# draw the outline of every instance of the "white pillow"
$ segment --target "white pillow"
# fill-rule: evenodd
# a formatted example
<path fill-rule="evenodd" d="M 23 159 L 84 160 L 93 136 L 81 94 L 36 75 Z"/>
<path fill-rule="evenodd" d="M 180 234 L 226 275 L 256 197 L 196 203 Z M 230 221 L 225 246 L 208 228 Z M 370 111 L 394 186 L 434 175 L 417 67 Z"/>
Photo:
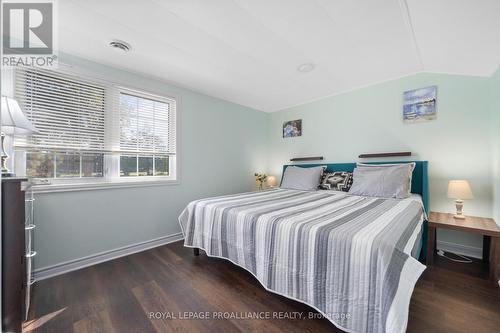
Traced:
<path fill-rule="evenodd" d="M 280 187 L 286 189 L 309 190 L 317 190 L 320 182 L 320 179 L 325 168 L 324 166 L 312 167 L 306 168 L 304 167 L 290 166 L 285 169 L 282 182 Z"/>
<path fill-rule="evenodd" d="M 412 173 L 415 167 L 415 163 L 404 163 L 402 164 L 358 164 L 353 173 L 353 184 L 349 191 L 349 194 L 358 195 L 379 197 L 404 199 L 410 197 L 411 185 L 411 179 Z"/>
<path fill-rule="evenodd" d="M 412 195 L 411 194 L 411 187 L 413 171 L 415 168 L 416 164 L 415 162 L 401 163 L 393 163 L 381 164 L 377 164 L 359 163 L 358 161 L 357 166 L 368 167 L 394 167 L 407 166 L 410 168 L 409 173 L 409 179 L 408 196 Z"/>

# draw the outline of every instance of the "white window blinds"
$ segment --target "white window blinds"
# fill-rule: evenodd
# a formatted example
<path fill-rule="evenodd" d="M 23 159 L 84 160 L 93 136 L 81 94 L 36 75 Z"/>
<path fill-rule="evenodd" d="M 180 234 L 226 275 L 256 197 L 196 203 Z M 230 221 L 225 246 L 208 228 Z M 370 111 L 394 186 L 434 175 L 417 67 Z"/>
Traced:
<path fill-rule="evenodd" d="M 175 100 L 128 90 L 121 89 L 119 93 L 120 139 L 120 153 L 141 154 L 166 155 L 173 155 L 176 153 L 175 116 L 175 111 L 176 105 Z"/>
<path fill-rule="evenodd" d="M 40 132 L 26 139 L 16 139 L 16 146 L 24 147 L 30 150 L 41 150 L 45 149 L 67 151 L 75 150 L 88 151 L 103 151 L 105 147 L 105 88 L 58 72 L 38 69 L 21 69 L 16 72 L 15 85 L 15 95 L 27 117 Z"/>

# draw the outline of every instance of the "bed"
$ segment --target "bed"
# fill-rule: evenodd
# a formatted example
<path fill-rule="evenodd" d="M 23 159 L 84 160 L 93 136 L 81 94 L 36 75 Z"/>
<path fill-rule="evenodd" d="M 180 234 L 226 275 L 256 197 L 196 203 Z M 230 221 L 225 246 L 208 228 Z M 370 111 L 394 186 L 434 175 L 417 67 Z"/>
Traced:
<path fill-rule="evenodd" d="M 392 199 L 349 195 L 345 192 L 327 191 L 305 191 L 284 189 L 280 188 L 191 201 L 180 216 L 179 220 L 185 239 L 184 246 L 204 250 L 208 256 L 227 259 L 251 272 L 267 290 L 309 305 L 318 311 L 340 329 L 349 332 L 402 332 L 406 331 L 409 303 L 414 286 L 425 267 L 417 259 L 425 254 L 425 220 L 428 203 L 427 161 L 417 161 L 412 176 L 411 191 L 413 195 L 406 199 Z M 353 171 L 356 163 L 341 164 L 319 164 L 327 166 L 327 171 Z M 309 164 L 302 167 L 311 167 L 319 165 Z"/>

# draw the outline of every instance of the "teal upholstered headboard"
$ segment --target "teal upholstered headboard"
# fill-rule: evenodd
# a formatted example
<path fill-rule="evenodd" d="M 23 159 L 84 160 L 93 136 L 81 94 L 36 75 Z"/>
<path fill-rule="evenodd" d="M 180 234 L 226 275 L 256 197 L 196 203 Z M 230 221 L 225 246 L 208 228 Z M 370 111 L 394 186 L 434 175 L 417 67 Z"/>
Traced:
<path fill-rule="evenodd" d="M 368 162 L 371 164 L 387 164 L 416 162 L 412 177 L 411 192 L 417 194 L 421 195 L 425 211 L 429 214 L 429 196 L 428 173 L 428 161 L 402 161 L 394 162 Z M 342 171 L 347 171 L 352 172 L 356 166 L 356 163 L 319 163 L 317 164 L 297 164 L 294 166 L 304 167 L 327 166 L 327 172 Z M 427 234 L 427 223 L 424 223 L 422 239 L 422 249 L 421 254 L 424 259 L 426 254 Z M 284 170 L 291 165 L 283 165 L 283 172 Z"/>

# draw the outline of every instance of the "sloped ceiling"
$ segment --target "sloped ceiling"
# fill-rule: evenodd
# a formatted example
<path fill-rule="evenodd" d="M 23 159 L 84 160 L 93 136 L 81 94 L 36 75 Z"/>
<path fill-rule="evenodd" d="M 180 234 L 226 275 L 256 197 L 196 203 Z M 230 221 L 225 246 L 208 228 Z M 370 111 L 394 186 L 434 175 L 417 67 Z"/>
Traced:
<path fill-rule="evenodd" d="M 59 0 L 59 49 L 64 52 L 116 67 L 154 77 L 200 92 L 264 111 L 270 112 L 383 81 L 423 71 L 489 76 L 494 72 L 500 62 L 500 0 L 229 0 Z M 111 39 L 120 39 L 132 44 L 132 50 L 125 54 L 118 53 L 107 46 Z M 302 63 L 313 63 L 316 69 L 306 74 L 296 70 Z"/>

